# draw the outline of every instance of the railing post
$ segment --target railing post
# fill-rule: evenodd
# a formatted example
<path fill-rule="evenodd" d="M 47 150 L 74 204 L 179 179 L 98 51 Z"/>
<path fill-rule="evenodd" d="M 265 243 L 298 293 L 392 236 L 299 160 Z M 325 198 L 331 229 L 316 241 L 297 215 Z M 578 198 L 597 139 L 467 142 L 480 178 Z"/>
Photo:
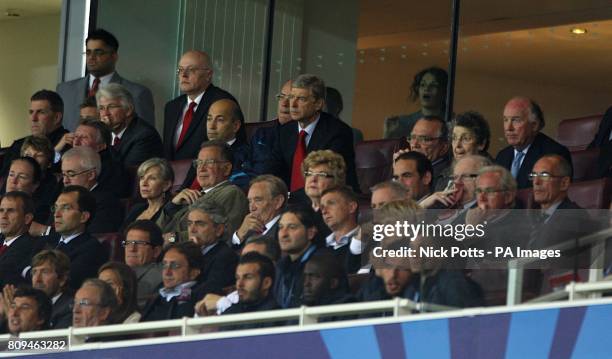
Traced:
<path fill-rule="evenodd" d="M 80 345 L 85 343 L 84 337 L 80 336 L 74 334 L 74 327 L 70 326 L 72 327 L 69 327 L 69 334 L 68 338 L 69 342 L 69 347 L 71 347 L 75 345 Z"/>
<path fill-rule="evenodd" d="M 184 337 L 190 335 L 197 334 L 198 332 L 197 330 L 192 327 L 188 324 L 188 317 L 184 317 L 182 318 L 182 322 L 181 335 Z"/>
<path fill-rule="evenodd" d="M 516 305 L 521 303 L 522 299 L 522 292 L 524 269 L 520 268 L 518 263 L 514 262 L 516 264 L 516 268 L 512 268 L 513 264 L 511 261 L 509 264 L 508 277 L 507 300 L 507 305 L 510 306 Z"/>
<path fill-rule="evenodd" d="M 316 324 L 318 321 L 318 316 L 316 315 L 308 314 L 307 312 L 307 308 L 309 307 L 301 305 L 300 310 L 299 325 L 303 326 L 311 324 Z"/>

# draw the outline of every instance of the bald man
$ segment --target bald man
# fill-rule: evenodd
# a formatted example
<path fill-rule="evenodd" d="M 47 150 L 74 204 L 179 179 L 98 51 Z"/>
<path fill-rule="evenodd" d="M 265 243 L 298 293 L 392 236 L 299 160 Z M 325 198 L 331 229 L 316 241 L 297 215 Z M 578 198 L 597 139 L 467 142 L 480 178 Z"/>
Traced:
<path fill-rule="evenodd" d="M 163 140 L 165 158 L 171 160 L 192 159 L 196 158 L 202 142 L 208 139 L 206 124 L 206 118 L 211 104 L 220 99 L 230 99 L 235 100 L 231 94 L 217 87 L 212 84 L 213 70 L 210 56 L 204 51 L 191 50 L 183 54 L 180 60 L 176 71 L 180 89 L 183 94 L 167 103 L 165 107 Z M 238 137 L 245 136 L 243 128 L 238 132 Z"/>
<path fill-rule="evenodd" d="M 543 113 L 539 105 L 534 101 L 525 97 L 513 97 L 505 106 L 503 114 L 503 123 L 504 135 L 509 146 L 501 150 L 497 156 L 495 162 L 508 169 L 516 180 L 519 189 L 533 187 L 528 177 L 536 161 L 545 154 L 559 154 L 568 161 L 571 167 L 572 163 L 570 154 L 567 148 L 541 132 L 545 124 Z"/>

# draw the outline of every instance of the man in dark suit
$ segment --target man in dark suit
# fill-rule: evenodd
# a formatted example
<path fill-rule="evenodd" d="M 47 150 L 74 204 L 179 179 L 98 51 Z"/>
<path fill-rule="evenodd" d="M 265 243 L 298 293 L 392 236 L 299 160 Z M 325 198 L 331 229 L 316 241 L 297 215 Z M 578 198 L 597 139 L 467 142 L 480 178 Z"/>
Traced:
<path fill-rule="evenodd" d="M 96 213 L 96 200 L 88 190 L 81 186 L 67 185 L 62 191 L 55 203 L 54 212 L 54 219 L 55 233 L 43 238 L 47 247 L 57 249 L 65 253 L 70 259 L 71 272 L 69 284 L 72 289 L 78 289 L 86 278 L 96 277 L 98 268 L 108 260 L 109 254 L 99 241 L 88 233 L 87 228 Z"/>
<path fill-rule="evenodd" d="M 593 140 L 589 145 L 588 148 L 593 148 L 604 147 L 612 142 L 612 106 L 606 112 L 601 121 L 597 132 Z"/>
<path fill-rule="evenodd" d="M 196 158 L 202 142 L 207 141 L 206 118 L 210 105 L 217 100 L 227 98 L 235 100 L 231 94 L 211 84 L 213 71 L 209 55 L 202 51 L 187 51 L 180 59 L 177 71 L 179 86 L 183 94 L 167 103 L 164 112 L 164 128 L 163 137 L 165 158 L 171 161 L 176 160 Z"/>
<path fill-rule="evenodd" d="M 162 141 L 156 129 L 151 125 L 147 123 L 137 116 L 134 111 L 135 107 L 133 98 L 129 91 L 121 85 L 117 84 L 109 84 L 101 87 L 96 96 L 101 121 L 105 123 L 112 130 L 112 138 L 111 143 L 112 149 L 119 161 L 124 166 L 137 166 L 146 160 L 152 157 L 163 157 Z"/>
<path fill-rule="evenodd" d="M 535 162 L 544 155 L 552 153 L 561 154 L 572 167 L 571 157 L 568 149 L 541 132 L 545 124 L 542 110 L 536 102 L 524 97 L 514 97 L 504 107 L 504 134 L 509 146 L 501 150 L 497 156 L 495 162 L 510 170 L 518 185 L 518 189 L 527 188 L 532 186 L 529 175 Z"/>
<path fill-rule="evenodd" d="M 68 282 L 70 275 L 70 260 L 66 254 L 59 250 L 43 250 L 35 255 L 32 259 L 31 266 L 31 281 L 32 287 L 44 291 L 52 302 L 52 310 L 49 329 L 58 329 L 67 328 L 72 325 L 72 311 L 71 306 L 75 292 L 68 288 Z"/>
<path fill-rule="evenodd" d="M 352 128 L 334 117 L 322 111 L 324 105 L 325 87 L 323 80 L 314 75 L 304 74 L 295 79 L 292 84 L 290 99 L 291 108 L 290 113 L 292 120 L 281 127 L 279 133 L 279 139 L 274 148 L 271 169 L 273 174 L 277 175 L 285 181 L 293 192 L 304 187 L 304 179 L 301 174 L 301 164 L 306 155 L 312 151 L 329 149 L 339 154 L 343 157 L 347 167 L 347 182 L 355 191 L 359 189 L 355 168 Z"/>
<path fill-rule="evenodd" d="M 64 104 L 61 97 L 55 92 L 47 90 L 40 90 L 33 94 L 30 99 L 29 116 L 31 135 L 37 137 L 47 137 L 54 148 L 60 142 L 64 135 L 68 132 L 62 125 L 64 108 Z M 4 157 L 2 167 L 0 171 L 0 177 L 6 177 L 12 160 L 13 159 L 20 157 L 21 149 L 26 137 L 14 141 Z M 54 164 L 59 161 L 59 154 L 54 160 Z"/>
<path fill-rule="evenodd" d="M 65 153 L 62 159 L 62 173 L 64 186 L 75 185 L 80 186 L 88 190 L 94 198 L 96 214 L 89 222 L 88 227 L 90 233 L 106 233 L 117 232 L 123 221 L 123 208 L 115 194 L 100 187 L 97 180 L 101 167 L 100 155 L 90 148 L 85 146 L 73 148 Z"/>
<path fill-rule="evenodd" d="M 149 124 L 154 125 L 154 105 L 152 93 L 147 87 L 124 79 L 114 70 L 118 59 L 118 50 L 119 44 L 116 38 L 110 33 L 102 29 L 96 29 L 87 36 L 86 43 L 86 64 L 89 76 L 58 84 L 57 91 L 65 102 L 65 126 L 72 131 L 77 127 L 80 118 L 79 113 L 81 104 L 85 98 L 94 97 L 99 88 L 110 83 L 117 83 L 122 85 L 133 95 L 135 112 Z"/>
<path fill-rule="evenodd" d="M 3 242 L 0 248 L 0 287 L 9 284 L 17 285 L 25 282 L 21 275 L 22 270 L 29 265 L 34 239 L 29 236 L 28 229 L 33 219 L 34 211 L 34 204 L 30 196 L 24 192 L 16 191 L 5 193 L 1 198 L 0 203 L 0 238 Z"/>
<path fill-rule="evenodd" d="M 189 240 L 197 244 L 203 256 L 202 265 L 200 269 L 200 274 L 197 280 L 200 284 L 198 290 L 201 294 L 212 293 L 222 293 L 222 289 L 233 284 L 235 269 L 238 262 L 238 257 L 228 245 L 222 240 L 224 236 L 226 227 L 226 217 L 222 208 L 209 205 L 205 203 L 192 206 L 187 216 L 187 224 Z"/>

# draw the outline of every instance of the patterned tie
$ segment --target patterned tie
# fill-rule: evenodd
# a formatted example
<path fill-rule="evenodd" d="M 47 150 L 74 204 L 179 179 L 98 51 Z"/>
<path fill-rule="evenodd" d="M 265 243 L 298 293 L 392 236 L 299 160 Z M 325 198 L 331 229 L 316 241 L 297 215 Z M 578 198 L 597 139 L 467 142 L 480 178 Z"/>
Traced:
<path fill-rule="evenodd" d="M 293 192 L 299 189 L 304 187 L 304 178 L 301 172 L 301 166 L 304 159 L 306 155 L 306 146 L 305 139 L 307 132 L 302 129 L 299 133 L 295 152 L 293 157 L 291 177 L 290 191 Z"/>
<path fill-rule="evenodd" d="M 88 92 L 88 97 L 95 97 L 96 93 L 97 93 L 100 81 L 99 78 L 95 77 L 92 85 Z"/>
<path fill-rule="evenodd" d="M 194 110 L 197 105 L 197 103 L 195 102 L 191 102 L 188 109 L 185 114 L 183 119 L 183 123 L 182 127 L 176 147 L 178 149 L 181 145 L 187 132 L 192 120 L 194 114 Z"/>
<path fill-rule="evenodd" d="M 520 171 L 521 162 L 525 154 L 521 151 L 516 153 L 511 166 L 511 172 L 512 176 L 516 179 L 518 175 L 519 169 Z"/>

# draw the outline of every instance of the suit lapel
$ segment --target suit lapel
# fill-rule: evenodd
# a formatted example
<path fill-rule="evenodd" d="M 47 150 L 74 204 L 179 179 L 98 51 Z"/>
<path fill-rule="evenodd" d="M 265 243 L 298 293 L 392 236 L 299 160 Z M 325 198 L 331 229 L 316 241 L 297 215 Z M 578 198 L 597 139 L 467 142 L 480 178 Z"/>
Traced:
<path fill-rule="evenodd" d="M 309 141 L 307 148 L 307 154 L 314 150 L 316 150 L 320 148 L 326 134 L 327 130 L 327 123 L 322 113 L 319 118 L 318 122 L 315 127 L 312 135 Z"/>
<path fill-rule="evenodd" d="M 80 105 L 80 102 L 87 97 L 88 88 L 89 82 L 89 75 L 79 80 L 81 81 L 77 82 L 76 89 L 78 95 L 80 99 L 78 104 L 76 105 Z"/>

